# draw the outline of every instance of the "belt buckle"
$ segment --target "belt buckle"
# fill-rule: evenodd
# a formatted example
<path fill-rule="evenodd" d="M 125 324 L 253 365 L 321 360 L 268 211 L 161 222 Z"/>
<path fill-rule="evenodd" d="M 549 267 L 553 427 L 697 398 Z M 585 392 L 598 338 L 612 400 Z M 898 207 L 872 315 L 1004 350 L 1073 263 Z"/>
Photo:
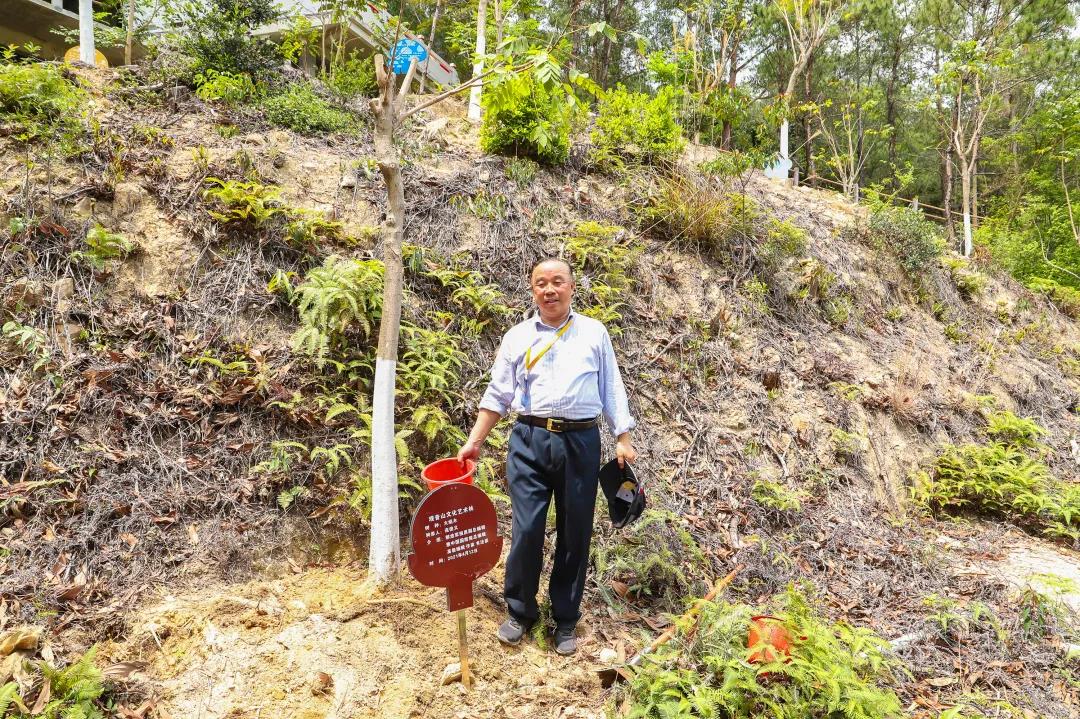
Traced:
<path fill-rule="evenodd" d="M 561 427 L 562 421 L 556 418 L 547 418 L 545 426 L 546 429 L 551 432 L 561 433 L 563 431 Z M 559 428 L 555 427 L 557 422 L 560 426 Z"/>

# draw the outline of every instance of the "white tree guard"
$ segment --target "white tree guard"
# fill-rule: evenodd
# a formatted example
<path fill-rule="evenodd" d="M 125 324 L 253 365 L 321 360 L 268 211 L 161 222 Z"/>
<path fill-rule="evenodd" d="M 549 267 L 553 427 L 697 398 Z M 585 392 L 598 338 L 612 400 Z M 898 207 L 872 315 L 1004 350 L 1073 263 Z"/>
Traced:
<path fill-rule="evenodd" d="M 398 516 L 396 509 L 399 494 L 396 455 L 394 436 L 394 404 L 396 360 L 377 359 L 373 395 L 372 422 L 372 487 L 371 491 L 372 513 L 369 555 L 369 575 L 377 581 L 384 582 L 391 578 L 400 564 L 400 532 L 398 524 L 395 520 Z"/>

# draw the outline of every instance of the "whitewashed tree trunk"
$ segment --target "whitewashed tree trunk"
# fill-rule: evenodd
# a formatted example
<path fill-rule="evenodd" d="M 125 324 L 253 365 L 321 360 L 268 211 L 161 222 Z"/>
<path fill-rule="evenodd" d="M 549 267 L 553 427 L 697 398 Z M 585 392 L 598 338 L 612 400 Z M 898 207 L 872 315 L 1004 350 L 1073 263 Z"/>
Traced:
<path fill-rule="evenodd" d="M 135 4 L 136 0 L 128 0 L 127 26 L 126 31 L 125 54 L 125 65 L 132 65 L 132 55 L 135 15 Z"/>
<path fill-rule="evenodd" d="M 486 12 L 487 0 L 479 0 L 477 19 L 476 58 L 474 62 L 472 75 L 475 79 L 483 73 L 483 62 L 482 57 L 486 52 Z M 478 82 L 471 88 L 468 110 L 468 119 L 478 123 L 481 119 L 481 112 L 482 82 Z"/>
<path fill-rule="evenodd" d="M 961 168 L 961 176 L 963 228 L 963 256 L 967 257 L 971 255 L 973 242 L 972 241 L 971 200 L 972 195 L 971 190 L 971 171 L 969 166 L 963 165 Z"/>
<path fill-rule="evenodd" d="M 395 100 L 395 76 L 386 72 L 385 59 L 378 54 L 374 60 L 381 96 L 371 101 L 375 122 L 375 155 L 388 192 L 388 211 L 383 225 L 384 287 L 372 404 L 372 511 L 369 553 L 369 576 L 377 582 L 385 582 L 393 578 L 400 566 L 400 532 L 399 528 L 397 459 L 394 441 L 395 433 L 394 400 L 403 280 L 402 247 L 405 205 L 400 162 L 393 138 L 399 108 Z M 415 59 L 406 78 L 406 84 L 410 81 L 416 69 Z"/>
<path fill-rule="evenodd" d="M 95 66 L 94 25 L 92 0 L 80 0 L 79 9 L 80 33 L 80 60 L 84 63 Z"/>

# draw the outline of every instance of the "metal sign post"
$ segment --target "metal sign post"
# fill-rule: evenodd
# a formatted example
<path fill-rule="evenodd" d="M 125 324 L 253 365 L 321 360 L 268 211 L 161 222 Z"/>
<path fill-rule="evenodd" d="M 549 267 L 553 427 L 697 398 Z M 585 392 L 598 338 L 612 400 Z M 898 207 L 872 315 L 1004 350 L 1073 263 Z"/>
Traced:
<path fill-rule="evenodd" d="M 501 554 L 503 539 L 499 536 L 495 507 L 484 491 L 472 485 L 454 482 L 440 487 L 422 498 L 412 519 L 410 530 L 413 551 L 407 558 L 410 572 L 421 584 L 446 588 L 448 609 L 456 613 L 457 621 L 462 683 L 471 688 L 471 674 L 469 669 L 465 609 L 473 605 L 473 582 L 494 567 Z"/>

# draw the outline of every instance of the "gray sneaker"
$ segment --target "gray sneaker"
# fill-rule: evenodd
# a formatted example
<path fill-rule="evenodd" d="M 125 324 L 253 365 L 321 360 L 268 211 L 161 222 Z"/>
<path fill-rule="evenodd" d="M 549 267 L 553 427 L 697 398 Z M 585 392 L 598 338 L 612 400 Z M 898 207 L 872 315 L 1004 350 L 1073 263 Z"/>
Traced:
<path fill-rule="evenodd" d="M 498 629 L 497 636 L 500 642 L 506 645 L 515 646 L 520 643 L 528 628 L 512 617 L 508 617 Z"/>
<path fill-rule="evenodd" d="M 556 653 L 563 656 L 573 655 L 576 651 L 577 647 L 577 641 L 575 635 L 575 630 L 572 628 L 557 628 L 554 633 L 553 643 Z"/>

